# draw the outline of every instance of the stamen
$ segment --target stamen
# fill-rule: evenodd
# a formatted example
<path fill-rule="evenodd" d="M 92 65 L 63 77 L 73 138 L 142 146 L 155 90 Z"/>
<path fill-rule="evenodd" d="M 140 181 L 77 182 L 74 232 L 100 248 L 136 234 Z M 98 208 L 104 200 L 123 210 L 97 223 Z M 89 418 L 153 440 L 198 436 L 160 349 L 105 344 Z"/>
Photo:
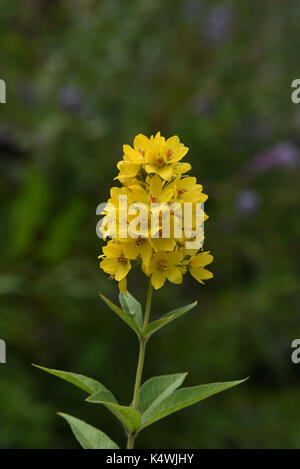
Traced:
<path fill-rule="evenodd" d="M 159 262 L 158 261 L 157 266 L 159 270 L 163 270 L 166 271 L 168 267 L 168 265 L 166 261 L 163 260 Z"/>
<path fill-rule="evenodd" d="M 167 153 L 167 157 L 169 161 L 170 160 L 173 154 L 173 151 L 170 147 Z"/>
<path fill-rule="evenodd" d="M 178 189 L 177 191 L 179 197 L 180 196 L 187 192 L 187 189 L 183 188 L 182 189 Z"/>
<path fill-rule="evenodd" d="M 117 262 L 121 264 L 126 264 L 127 262 L 127 258 L 124 257 L 124 255 L 121 255 L 121 256 L 117 258 Z"/>
<path fill-rule="evenodd" d="M 143 238 L 138 238 L 135 243 L 135 246 L 138 247 L 142 244 L 144 243 L 145 239 Z"/>

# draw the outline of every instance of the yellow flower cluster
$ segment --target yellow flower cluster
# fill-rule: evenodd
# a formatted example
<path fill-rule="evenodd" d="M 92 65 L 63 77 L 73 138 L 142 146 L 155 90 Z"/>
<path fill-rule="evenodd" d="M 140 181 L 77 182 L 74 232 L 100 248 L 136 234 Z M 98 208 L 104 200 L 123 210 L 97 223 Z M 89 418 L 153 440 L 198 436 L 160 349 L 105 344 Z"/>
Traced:
<path fill-rule="evenodd" d="M 181 238 L 175 230 L 176 224 L 180 220 L 172 213 L 170 237 L 161 237 L 162 228 L 160 217 L 154 227 L 148 228 L 150 219 L 154 214 L 156 204 L 162 204 L 166 207 L 180 206 L 188 202 L 191 206 L 204 203 L 208 197 L 202 191 L 202 186 L 198 184 L 195 177 L 182 176 L 191 169 L 191 164 L 180 162 L 189 150 L 182 144 L 177 135 L 165 140 L 159 133 L 149 138 L 141 134 L 136 136 L 132 147 L 128 145 L 123 146 L 123 160 L 118 163 L 119 174 L 116 179 L 122 184 L 122 188 L 116 187 L 111 188 L 109 202 L 115 209 L 114 216 L 110 215 L 108 211 L 104 209 L 106 228 L 110 221 L 121 222 L 117 231 L 110 233 L 108 228 L 105 236 L 111 238 L 103 249 L 101 257 L 100 267 L 114 279 L 119 282 L 120 291 L 127 291 L 127 276 L 133 265 L 140 264 L 143 272 L 149 277 L 154 288 L 159 290 L 164 284 L 166 279 L 173 283 L 178 284 L 182 282 L 183 274 L 189 271 L 194 278 L 201 283 L 205 280 L 213 277 L 212 273 L 204 268 L 214 260 L 211 254 L 200 249 L 186 249 L 185 244 L 187 237 L 184 227 L 180 227 L 182 234 Z M 126 207 L 132 206 L 138 208 L 141 203 L 147 210 L 139 219 L 139 225 L 131 224 L 136 214 L 132 209 L 127 210 L 125 219 L 121 220 L 121 209 L 120 204 L 126 199 Z M 197 223 L 196 218 L 193 211 L 193 229 Z M 125 227 L 128 231 L 128 237 L 120 231 Z M 204 220 L 208 217 L 204 213 Z"/>

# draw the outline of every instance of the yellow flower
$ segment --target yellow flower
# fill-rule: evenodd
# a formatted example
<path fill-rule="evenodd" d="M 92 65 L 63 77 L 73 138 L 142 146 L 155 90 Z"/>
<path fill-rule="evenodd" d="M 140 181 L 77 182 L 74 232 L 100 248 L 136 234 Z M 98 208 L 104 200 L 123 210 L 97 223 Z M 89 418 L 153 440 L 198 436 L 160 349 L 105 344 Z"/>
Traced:
<path fill-rule="evenodd" d="M 155 137 L 150 137 L 150 150 L 145 154 L 146 162 L 145 169 L 148 174 L 157 174 L 164 180 L 169 180 L 190 170 L 191 166 L 186 163 L 178 163 L 188 151 L 188 148 L 181 144 L 178 136 L 174 136 L 165 141 L 164 137 L 161 137 L 159 131 Z"/>
<path fill-rule="evenodd" d="M 140 185 L 133 185 L 128 187 L 128 190 L 135 202 L 140 202 L 145 204 L 149 206 L 155 203 L 161 204 L 166 203 L 170 201 L 175 191 L 175 187 L 164 187 L 165 185 L 161 178 L 157 174 L 152 177 L 147 177 L 146 182 L 149 185 L 144 188 Z"/>
<path fill-rule="evenodd" d="M 141 169 L 141 167 L 146 161 L 146 154 L 150 147 L 150 140 L 145 136 L 140 134 L 135 137 L 134 142 L 133 148 L 129 145 L 123 145 L 123 160 L 118 163 L 117 166 L 120 172 L 117 178 L 123 184 L 127 186 L 137 182 L 136 176 L 137 176 Z"/>
<path fill-rule="evenodd" d="M 191 258 L 188 264 L 189 271 L 192 276 L 199 282 L 203 284 L 204 284 L 203 280 L 205 280 L 209 279 L 213 277 L 213 274 L 209 271 L 204 268 L 206 265 L 210 264 L 213 260 L 213 256 L 208 252 L 203 252 L 196 255 Z"/>
<path fill-rule="evenodd" d="M 174 192 L 176 197 L 176 201 L 182 203 L 203 203 L 207 200 L 208 196 L 202 192 L 203 186 L 197 183 L 196 177 L 185 177 L 181 179 L 178 178 L 169 185 L 174 188 Z"/>
<path fill-rule="evenodd" d="M 153 249 L 149 239 L 143 237 L 139 237 L 135 239 L 129 238 L 124 240 L 123 247 L 125 253 L 128 258 L 134 260 L 139 256 L 141 256 L 142 262 L 145 264 L 149 264 L 153 251 Z"/>
<path fill-rule="evenodd" d="M 112 238 L 103 249 L 101 268 L 119 283 L 119 289 L 125 292 L 127 288 L 127 275 L 131 268 L 131 262 L 140 263 L 143 272 L 150 277 L 152 285 L 157 289 L 162 287 L 167 279 L 174 283 L 181 283 L 183 274 L 189 271 L 200 283 L 214 275 L 204 268 L 214 258 L 207 252 L 198 252 L 204 241 L 203 222 L 208 218 L 200 204 L 207 200 L 207 195 L 203 193 L 202 185 L 198 184 L 195 177 L 183 177 L 184 173 L 191 169 L 191 165 L 181 161 L 188 151 L 177 135 L 166 139 L 159 132 L 149 138 L 141 133 L 134 138 L 133 146 L 123 145 L 123 160 L 118 163 L 119 174 L 117 178 L 122 184 L 121 188 L 113 187 L 110 192 L 109 204 L 103 211 L 105 216 L 100 229 L 105 238 Z"/>
<path fill-rule="evenodd" d="M 180 176 L 191 169 L 190 163 L 178 163 L 189 150 L 181 143 L 177 135 L 166 140 L 158 133 L 154 136 L 152 135 L 149 139 L 142 134 L 137 135 L 134 140 L 133 148 L 128 145 L 123 145 L 123 160 L 119 162 L 117 166 L 120 172 L 117 177 L 123 185 L 130 185 L 135 180 L 141 179 L 141 170 L 143 169 L 149 174 L 158 174 L 164 180 L 171 180 L 173 177 Z"/>
<path fill-rule="evenodd" d="M 119 282 L 124 279 L 127 275 L 131 268 L 131 264 L 129 260 L 126 256 L 123 245 L 115 242 L 111 241 L 103 248 L 103 252 L 105 257 L 100 264 L 100 266 L 106 273 L 110 274 L 113 278 Z"/>
<path fill-rule="evenodd" d="M 140 134 L 135 137 L 134 142 L 134 149 L 129 145 L 123 145 L 123 161 L 120 161 L 117 166 L 120 171 L 123 175 L 128 177 L 132 177 L 136 176 L 140 169 L 141 165 L 145 163 L 145 156 L 146 150 L 149 146 L 149 140 L 144 135 Z"/>
<path fill-rule="evenodd" d="M 189 149 L 182 144 L 178 136 L 173 136 L 166 140 L 165 144 L 164 145 L 164 151 L 166 155 L 166 159 L 168 163 L 174 163 L 179 161 L 185 156 Z"/>
<path fill-rule="evenodd" d="M 177 251 L 169 252 L 159 251 L 153 255 L 153 257 L 149 264 L 145 269 L 146 274 L 151 276 L 151 282 L 154 288 L 158 289 L 162 287 L 167 279 L 171 282 L 177 284 L 182 283 L 182 275 L 185 269 L 179 265 L 183 257 L 181 252 Z"/>

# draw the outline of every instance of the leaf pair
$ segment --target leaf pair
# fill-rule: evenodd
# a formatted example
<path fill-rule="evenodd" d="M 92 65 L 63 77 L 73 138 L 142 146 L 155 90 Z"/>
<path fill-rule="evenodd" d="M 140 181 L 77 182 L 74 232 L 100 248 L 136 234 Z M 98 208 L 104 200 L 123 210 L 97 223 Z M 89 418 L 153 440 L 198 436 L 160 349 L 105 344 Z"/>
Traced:
<path fill-rule="evenodd" d="M 140 388 L 138 408 L 137 410 L 130 406 L 126 406 L 120 405 L 114 395 L 103 385 L 97 381 L 79 374 L 45 368 L 40 366 L 34 365 L 38 368 L 71 383 L 80 388 L 89 394 L 86 402 L 102 404 L 112 412 L 119 420 L 127 433 L 137 433 L 151 424 L 175 412 L 200 401 L 212 395 L 230 388 L 243 382 L 244 380 L 221 383 L 214 383 L 192 387 L 178 389 L 186 377 L 187 373 L 183 373 L 154 377 L 146 381 Z M 101 431 L 84 422 L 69 415 L 60 413 L 61 416 L 66 419 L 83 448 L 90 449 L 113 449 L 119 447 L 110 438 Z"/>
<path fill-rule="evenodd" d="M 170 323 L 196 306 L 197 302 L 192 303 L 188 305 L 170 312 L 164 315 L 159 319 L 152 322 L 144 328 L 143 325 L 143 317 L 141 304 L 128 292 L 126 294 L 121 292 L 119 296 L 122 309 L 117 306 L 99 292 L 99 295 L 103 300 L 117 315 L 135 331 L 138 336 L 148 339 L 153 334 L 164 326 Z"/>
<path fill-rule="evenodd" d="M 140 389 L 140 395 L 138 409 L 141 413 L 141 426 L 140 430 L 161 419 L 173 413 L 203 400 L 210 396 L 228 389 L 243 382 L 243 380 L 221 383 L 214 383 L 191 387 L 178 389 L 187 375 L 187 373 L 176 374 L 154 377 L 145 382 Z"/>

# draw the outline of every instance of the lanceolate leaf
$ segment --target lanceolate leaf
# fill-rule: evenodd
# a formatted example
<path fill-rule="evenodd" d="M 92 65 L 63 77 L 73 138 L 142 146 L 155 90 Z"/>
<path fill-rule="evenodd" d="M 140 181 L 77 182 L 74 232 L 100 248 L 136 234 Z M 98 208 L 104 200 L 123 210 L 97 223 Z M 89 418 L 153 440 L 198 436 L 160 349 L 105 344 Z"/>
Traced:
<path fill-rule="evenodd" d="M 168 324 L 193 308 L 197 305 L 197 300 L 193 303 L 178 309 L 172 311 L 168 313 L 163 316 L 158 320 L 154 321 L 147 326 L 143 332 L 144 337 L 150 337 L 153 333 L 157 331 L 164 326 Z"/>
<path fill-rule="evenodd" d="M 127 291 L 126 293 L 122 292 L 120 292 L 119 299 L 120 299 L 120 303 L 124 312 L 125 312 L 130 316 L 131 316 L 141 330 L 143 327 L 143 320 L 142 307 L 140 303 Z"/>
<path fill-rule="evenodd" d="M 142 414 L 146 411 L 149 412 L 153 409 L 176 389 L 180 386 L 186 377 L 187 373 L 180 373 L 176 374 L 154 377 L 146 381 L 140 388 L 139 397 L 138 409 Z"/>
<path fill-rule="evenodd" d="M 157 406 L 153 408 L 149 411 L 145 411 L 142 417 L 142 429 L 152 423 L 175 412 L 198 402 L 212 395 L 216 394 L 239 384 L 246 380 L 218 383 L 214 383 L 203 385 L 187 388 L 182 388 L 177 390 L 165 399 Z"/>
<path fill-rule="evenodd" d="M 81 445 L 85 449 L 119 449 L 115 442 L 112 441 L 106 434 L 92 426 L 70 415 L 63 413 L 57 413 L 62 417 L 68 422 L 75 436 Z"/>
<path fill-rule="evenodd" d="M 87 402 L 101 404 L 108 408 L 119 420 L 126 429 L 130 431 L 135 431 L 140 428 L 141 420 L 141 416 L 139 412 L 132 407 L 119 405 L 115 403 L 110 402 L 105 399 L 105 395 L 100 391 L 100 392 L 94 394 L 90 396 L 86 399 Z"/>
<path fill-rule="evenodd" d="M 100 296 L 103 300 L 118 316 L 134 330 L 137 334 L 138 335 L 140 335 L 140 330 L 138 326 L 134 320 L 125 312 L 120 308 L 114 304 L 103 295 L 99 293 Z"/>
<path fill-rule="evenodd" d="M 93 394 L 96 392 L 100 391 L 106 395 L 107 400 L 117 403 L 117 400 L 109 390 L 99 382 L 93 379 L 80 374 L 63 371 L 59 370 L 51 369 L 36 365 L 32 365 L 48 373 L 58 377 L 66 381 L 71 383 L 80 388 L 89 394 Z"/>

